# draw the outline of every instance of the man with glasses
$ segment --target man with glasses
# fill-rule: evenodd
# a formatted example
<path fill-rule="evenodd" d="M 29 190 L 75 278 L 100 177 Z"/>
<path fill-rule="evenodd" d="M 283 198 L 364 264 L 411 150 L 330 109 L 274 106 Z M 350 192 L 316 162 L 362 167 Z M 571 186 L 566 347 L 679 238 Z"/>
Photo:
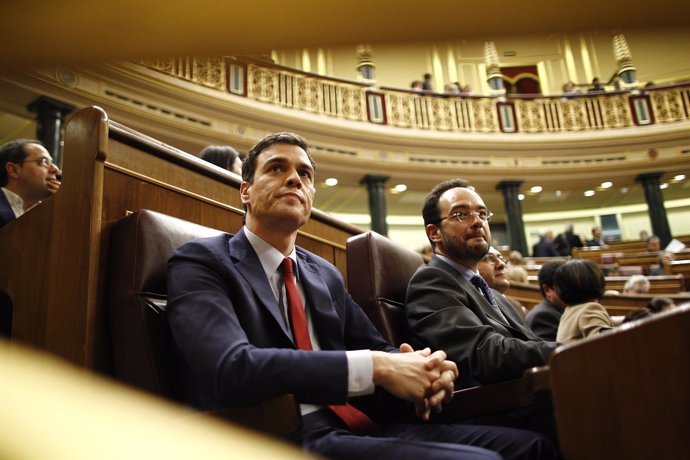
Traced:
<path fill-rule="evenodd" d="M 59 189 L 61 172 L 58 167 L 53 164 L 51 156 L 38 140 L 19 139 L 8 142 L 0 147 L 0 185 L 2 192 L 0 196 L 0 228 L 18 217 L 41 201 L 51 196 Z"/>
<path fill-rule="evenodd" d="M 526 369 L 545 364 L 557 344 L 543 341 L 527 328 L 515 310 L 501 307 L 486 282 L 478 272 L 478 266 L 489 250 L 491 238 L 489 223 L 492 215 L 477 192 L 465 180 L 453 179 L 437 185 L 425 199 L 423 215 L 427 236 L 434 249 L 434 255 L 428 265 L 420 267 L 409 283 L 405 309 L 411 342 L 418 346 L 428 346 L 446 351 L 448 358 L 458 364 L 460 376 L 455 385 L 463 388 L 520 377 Z"/>

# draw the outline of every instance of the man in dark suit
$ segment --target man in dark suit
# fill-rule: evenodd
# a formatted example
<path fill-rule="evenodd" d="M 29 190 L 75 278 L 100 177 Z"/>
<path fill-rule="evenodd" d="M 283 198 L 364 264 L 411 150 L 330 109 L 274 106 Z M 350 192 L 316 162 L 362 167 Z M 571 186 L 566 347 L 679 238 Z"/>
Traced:
<path fill-rule="evenodd" d="M 549 229 L 542 229 L 539 233 L 539 240 L 534 246 L 533 244 L 532 255 L 534 257 L 555 257 L 560 255 L 554 244 L 553 237 L 553 232 Z"/>
<path fill-rule="evenodd" d="M 423 215 L 426 233 L 435 253 L 430 262 L 417 270 L 410 281 L 407 292 L 405 310 L 410 340 L 413 345 L 426 346 L 446 351 L 449 358 L 458 364 L 460 375 L 457 384 L 463 388 L 521 377 L 526 369 L 546 364 L 557 343 L 541 341 L 526 325 L 516 310 L 496 296 L 478 272 L 479 263 L 489 251 L 491 236 L 488 223 L 492 216 L 481 198 L 467 182 L 461 179 L 452 179 L 437 185 L 424 200 Z M 526 428 L 544 433 L 552 439 L 557 439 L 554 418 L 549 408 L 533 407 L 477 420 L 477 423 L 496 424 Z"/>
<path fill-rule="evenodd" d="M 6 143 L 0 147 L 0 228 L 19 216 L 42 200 L 51 196 L 60 188 L 60 182 L 58 178 L 61 172 L 53 163 L 50 155 L 38 140 L 18 139 Z"/>
<path fill-rule="evenodd" d="M 525 318 L 525 322 L 535 334 L 544 340 L 551 341 L 556 341 L 557 332 L 561 317 L 564 310 L 565 306 L 557 294 L 554 287 L 554 276 L 557 268 L 565 262 L 563 259 L 556 261 L 549 261 L 542 265 L 538 275 L 538 280 L 541 292 L 544 299 L 532 308 Z"/>
<path fill-rule="evenodd" d="M 306 223 L 310 215 L 314 191 L 314 163 L 305 140 L 290 133 L 269 135 L 252 148 L 243 166 L 240 196 L 246 210 L 245 226 L 234 236 L 226 234 L 185 244 L 170 258 L 168 284 L 170 326 L 189 373 L 190 396 L 196 406 L 206 409 L 250 404 L 291 392 L 301 404 L 303 427 L 287 439 L 326 457 L 339 459 L 418 458 L 498 458 L 493 452 L 460 444 L 466 443 L 500 452 L 506 458 L 554 458 L 553 446 L 539 435 L 525 431 L 462 425 L 429 425 L 399 421 L 405 401 L 414 402 L 418 416 L 424 420 L 451 396 L 458 369 L 442 351 L 414 350 L 404 343 L 399 350 L 387 344 L 345 289 L 341 275 L 329 262 L 295 245 L 297 230 Z M 355 436 L 355 427 L 339 414 L 349 401 L 375 419 L 377 436 Z"/>
<path fill-rule="evenodd" d="M 586 242 L 586 246 L 590 247 L 592 246 L 607 247 L 607 246 L 602 237 L 603 233 L 601 227 L 597 226 L 594 226 L 591 231 L 592 233 L 592 238 Z"/>
<path fill-rule="evenodd" d="M 557 344 L 543 341 L 527 328 L 514 310 L 500 307 L 478 272 L 477 265 L 489 250 L 491 236 L 488 222 L 492 215 L 479 195 L 464 180 L 454 179 L 442 183 L 435 187 L 425 200 L 423 211 L 426 232 L 435 252 L 431 261 L 416 272 L 408 286 L 405 312 L 411 340 L 414 345 L 443 349 L 451 360 L 456 362 L 460 370 L 459 384 L 462 388 L 517 378 L 528 368 L 545 364 Z"/>

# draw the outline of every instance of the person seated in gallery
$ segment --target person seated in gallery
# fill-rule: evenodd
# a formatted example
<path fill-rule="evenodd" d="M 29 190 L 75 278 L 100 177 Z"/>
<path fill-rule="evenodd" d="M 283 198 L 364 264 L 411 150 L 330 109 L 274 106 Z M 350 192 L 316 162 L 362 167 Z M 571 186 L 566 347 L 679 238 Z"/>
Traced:
<path fill-rule="evenodd" d="M 630 294 L 648 294 L 650 290 L 650 283 L 647 277 L 643 275 L 631 275 L 624 285 L 623 294 L 627 295 Z"/>
<path fill-rule="evenodd" d="M 523 257 L 520 251 L 514 250 L 509 253 L 508 260 L 508 264 L 506 268 L 507 276 L 508 280 L 523 283 L 528 283 L 528 273 L 524 266 Z"/>
<path fill-rule="evenodd" d="M 556 341 L 557 334 L 561 316 L 565 308 L 565 305 L 558 295 L 554 286 L 554 281 L 556 270 L 566 261 L 562 260 L 555 260 L 544 263 L 538 273 L 538 281 L 543 300 L 537 304 L 530 310 L 526 316 L 525 321 L 528 326 L 537 336 L 546 341 Z"/>
<path fill-rule="evenodd" d="M 647 244 L 646 248 L 647 252 L 656 252 L 660 251 L 661 247 L 661 243 L 659 237 L 655 235 L 651 235 L 651 236 L 647 238 L 646 243 Z"/>
<path fill-rule="evenodd" d="M 595 246 L 604 247 L 608 247 L 603 239 L 603 233 L 601 227 L 597 226 L 594 226 L 591 231 L 593 237 L 586 242 L 586 246 L 590 247 Z"/>
<path fill-rule="evenodd" d="M 220 145 L 206 146 L 199 154 L 202 159 L 222 168 L 239 175 L 241 175 L 242 162 L 238 152 L 233 148 L 229 146 Z"/>
<path fill-rule="evenodd" d="M 539 232 L 539 241 L 533 245 L 532 250 L 532 257 L 555 257 L 560 256 L 554 244 L 553 239 L 553 232 L 549 229 L 540 229 Z"/>
<path fill-rule="evenodd" d="M 59 190 L 61 183 L 61 170 L 54 164 L 51 156 L 39 140 L 28 139 L 17 139 L 6 143 L 0 147 L 0 228 L 20 216 L 43 200 L 50 197 Z"/>
<path fill-rule="evenodd" d="M 604 294 L 605 282 L 605 277 L 603 272 L 596 263 L 586 259 L 573 259 L 566 262 L 556 270 L 554 281 L 556 292 L 565 305 L 565 311 L 561 317 L 557 334 L 557 343 L 570 343 L 599 333 L 615 327 L 605 307 L 598 302 Z"/>

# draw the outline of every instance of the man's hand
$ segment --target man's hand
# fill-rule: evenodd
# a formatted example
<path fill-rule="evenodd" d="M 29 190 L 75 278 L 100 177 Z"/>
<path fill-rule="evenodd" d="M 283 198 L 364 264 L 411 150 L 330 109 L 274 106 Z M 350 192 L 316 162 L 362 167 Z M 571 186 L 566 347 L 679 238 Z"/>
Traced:
<path fill-rule="evenodd" d="M 400 348 L 401 354 L 393 354 L 381 352 L 373 352 L 374 372 L 374 383 L 383 387 L 391 393 L 400 398 L 414 403 L 418 416 L 424 420 L 428 420 L 432 409 L 440 411 L 441 405 L 444 401 L 449 401 L 452 396 L 453 382 L 458 376 L 457 366 L 453 362 L 447 361 L 445 352 L 439 351 L 432 353 L 429 348 L 415 351 L 409 344 L 402 344 Z"/>

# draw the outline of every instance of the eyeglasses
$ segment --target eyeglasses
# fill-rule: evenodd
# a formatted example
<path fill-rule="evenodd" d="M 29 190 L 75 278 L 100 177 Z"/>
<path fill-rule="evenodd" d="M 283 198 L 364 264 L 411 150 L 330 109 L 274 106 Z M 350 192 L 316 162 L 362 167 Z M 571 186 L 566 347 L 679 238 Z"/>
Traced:
<path fill-rule="evenodd" d="M 458 211 L 451 214 L 441 219 L 441 220 L 448 219 L 454 219 L 460 222 L 466 222 L 471 221 L 474 217 L 478 217 L 481 221 L 486 222 L 490 221 L 494 214 L 488 210 L 480 210 L 478 211 Z"/>
<path fill-rule="evenodd" d="M 40 157 L 42 158 L 31 160 L 24 160 L 20 163 L 36 163 L 40 166 L 45 168 L 48 169 L 55 167 L 57 168 L 53 162 L 49 159 L 44 157 Z"/>
<path fill-rule="evenodd" d="M 493 265 L 496 265 L 499 261 L 506 265 L 508 264 L 508 261 L 501 255 L 497 255 L 492 253 L 488 253 L 483 257 L 482 261 L 485 262 L 489 263 Z"/>

